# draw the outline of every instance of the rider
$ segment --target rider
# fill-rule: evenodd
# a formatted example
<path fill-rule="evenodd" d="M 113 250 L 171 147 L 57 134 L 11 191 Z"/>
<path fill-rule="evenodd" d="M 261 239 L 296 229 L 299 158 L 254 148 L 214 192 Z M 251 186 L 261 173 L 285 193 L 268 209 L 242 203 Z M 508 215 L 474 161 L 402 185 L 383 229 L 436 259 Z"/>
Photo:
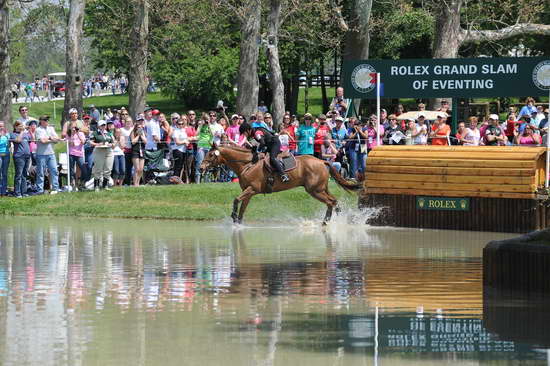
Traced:
<path fill-rule="evenodd" d="M 280 153 L 281 149 L 279 138 L 271 131 L 262 126 L 252 126 L 245 122 L 239 127 L 239 133 L 247 137 L 251 137 L 260 143 L 258 150 L 262 150 L 264 146 L 269 153 L 271 166 L 277 171 L 281 178 L 282 182 L 286 182 L 290 180 L 289 176 L 284 172 L 281 162 L 276 159 L 277 155 Z"/>

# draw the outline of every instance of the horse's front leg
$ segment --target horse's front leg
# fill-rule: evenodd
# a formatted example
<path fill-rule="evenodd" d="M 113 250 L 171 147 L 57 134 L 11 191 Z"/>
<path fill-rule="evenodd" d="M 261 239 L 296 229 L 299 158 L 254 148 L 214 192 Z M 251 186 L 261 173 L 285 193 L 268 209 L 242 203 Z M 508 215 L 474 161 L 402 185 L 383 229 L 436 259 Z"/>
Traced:
<path fill-rule="evenodd" d="M 239 213 L 237 218 L 237 216 L 232 216 L 235 223 L 241 223 L 244 215 L 244 213 L 249 202 L 251 197 L 256 194 L 256 193 L 253 188 L 249 186 L 235 199 L 234 206 L 234 214 L 237 215 L 236 208 L 237 207 L 235 203 L 241 202 Z"/>
<path fill-rule="evenodd" d="M 233 223 L 237 223 L 239 222 L 238 217 L 238 209 L 240 201 L 238 197 L 234 199 L 233 204 L 233 209 L 231 215 L 232 220 L 233 218 Z"/>

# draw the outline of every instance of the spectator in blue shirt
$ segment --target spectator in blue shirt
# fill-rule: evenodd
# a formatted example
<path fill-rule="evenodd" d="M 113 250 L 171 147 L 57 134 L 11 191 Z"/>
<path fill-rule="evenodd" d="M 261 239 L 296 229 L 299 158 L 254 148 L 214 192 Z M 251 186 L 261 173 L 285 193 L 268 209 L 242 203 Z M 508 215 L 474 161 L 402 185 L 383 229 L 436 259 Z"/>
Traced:
<path fill-rule="evenodd" d="M 0 196 L 5 196 L 7 193 L 7 180 L 9 163 L 10 159 L 9 148 L 9 136 L 6 130 L 5 126 L 4 121 L 0 121 Z"/>
<path fill-rule="evenodd" d="M 333 127 L 332 131 L 332 135 L 334 146 L 335 144 L 336 149 L 340 150 L 345 144 L 345 142 L 348 137 L 348 132 L 344 124 L 344 119 L 339 116 L 335 118 L 336 123 L 335 127 Z"/>
<path fill-rule="evenodd" d="M 526 105 L 521 108 L 523 109 L 521 109 L 518 117 L 520 118 L 524 116 L 526 116 L 531 117 L 532 113 L 536 113 L 537 109 L 535 105 L 534 106 L 535 101 L 532 97 L 528 97 L 526 100 Z"/>
<path fill-rule="evenodd" d="M 316 130 L 316 128 L 312 126 L 312 122 L 313 118 L 311 114 L 306 113 L 304 117 L 304 124 L 300 125 L 296 133 L 298 149 L 298 155 L 313 155 L 314 151 L 314 141 Z"/>

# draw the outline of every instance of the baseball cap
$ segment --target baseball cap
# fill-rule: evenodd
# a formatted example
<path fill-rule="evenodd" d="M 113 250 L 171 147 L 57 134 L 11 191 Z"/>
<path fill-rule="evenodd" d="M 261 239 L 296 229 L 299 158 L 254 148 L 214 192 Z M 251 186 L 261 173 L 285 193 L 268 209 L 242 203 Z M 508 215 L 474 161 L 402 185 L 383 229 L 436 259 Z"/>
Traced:
<path fill-rule="evenodd" d="M 146 108 L 145 106 L 144 112 L 150 111 L 154 109 L 148 106 Z"/>
<path fill-rule="evenodd" d="M 304 116 L 304 118 L 307 118 L 312 119 L 313 117 L 311 113 L 305 113 Z"/>
<path fill-rule="evenodd" d="M 75 108 L 70 108 L 68 112 L 69 114 L 74 113 L 78 113 L 78 110 Z"/>
<path fill-rule="evenodd" d="M 107 124 L 105 120 L 102 120 L 98 121 L 98 126 L 106 125 Z"/>
<path fill-rule="evenodd" d="M 178 120 L 181 116 L 177 113 L 172 113 L 171 115 L 171 119 L 178 118 Z"/>
<path fill-rule="evenodd" d="M 34 124 L 35 125 L 37 125 L 37 121 L 33 119 L 31 121 L 30 119 L 27 123 L 27 126 L 30 126 Z"/>
<path fill-rule="evenodd" d="M 237 119 L 240 117 L 236 114 L 233 114 L 231 117 L 231 119 Z"/>
<path fill-rule="evenodd" d="M 95 104 L 94 106 L 93 104 L 88 107 L 90 108 L 95 108 Z"/>
<path fill-rule="evenodd" d="M 496 120 L 498 121 L 499 120 L 499 116 L 496 114 L 490 114 L 489 117 L 489 119 Z"/>
<path fill-rule="evenodd" d="M 139 114 L 137 115 L 135 120 L 137 121 L 144 120 L 144 118 L 143 114 Z"/>
<path fill-rule="evenodd" d="M 343 122 L 344 120 L 344 118 L 340 116 L 338 116 L 334 119 L 337 121 Z"/>
<path fill-rule="evenodd" d="M 89 115 L 85 115 L 81 118 L 86 119 L 91 119 L 91 116 Z"/>
<path fill-rule="evenodd" d="M 161 112 L 157 109 L 153 109 L 152 112 L 153 115 L 159 115 L 160 113 Z"/>
<path fill-rule="evenodd" d="M 322 120 L 326 120 L 326 118 L 327 118 L 325 114 L 319 114 L 318 117 L 318 119 Z"/>
<path fill-rule="evenodd" d="M 39 121 L 49 121 L 50 117 L 49 115 L 42 115 L 39 117 Z"/>

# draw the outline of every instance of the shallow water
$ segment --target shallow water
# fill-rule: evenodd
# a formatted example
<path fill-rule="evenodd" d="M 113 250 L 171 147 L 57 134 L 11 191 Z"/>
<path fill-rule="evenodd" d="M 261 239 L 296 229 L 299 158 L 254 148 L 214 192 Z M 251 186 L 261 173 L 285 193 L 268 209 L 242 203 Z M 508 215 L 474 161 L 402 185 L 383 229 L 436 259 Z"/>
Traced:
<path fill-rule="evenodd" d="M 225 223 L 210 223 L 49 218 L 5 218 L 0 224 L 0 365 L 225 365 L 366 365 L 515 364 L 547 364 L 547 350 L 536 344 L 524 344 L 490 332 L 483 321 L 483 297 L 481 262 L 482 247 L 490 240 L 511 237 L 506 234 L 460 232 L 369 227 L 338 220 L 324 231 L 314 222 L 293 220 L 288 224 L 261 224 L 235 228 Z"/>

